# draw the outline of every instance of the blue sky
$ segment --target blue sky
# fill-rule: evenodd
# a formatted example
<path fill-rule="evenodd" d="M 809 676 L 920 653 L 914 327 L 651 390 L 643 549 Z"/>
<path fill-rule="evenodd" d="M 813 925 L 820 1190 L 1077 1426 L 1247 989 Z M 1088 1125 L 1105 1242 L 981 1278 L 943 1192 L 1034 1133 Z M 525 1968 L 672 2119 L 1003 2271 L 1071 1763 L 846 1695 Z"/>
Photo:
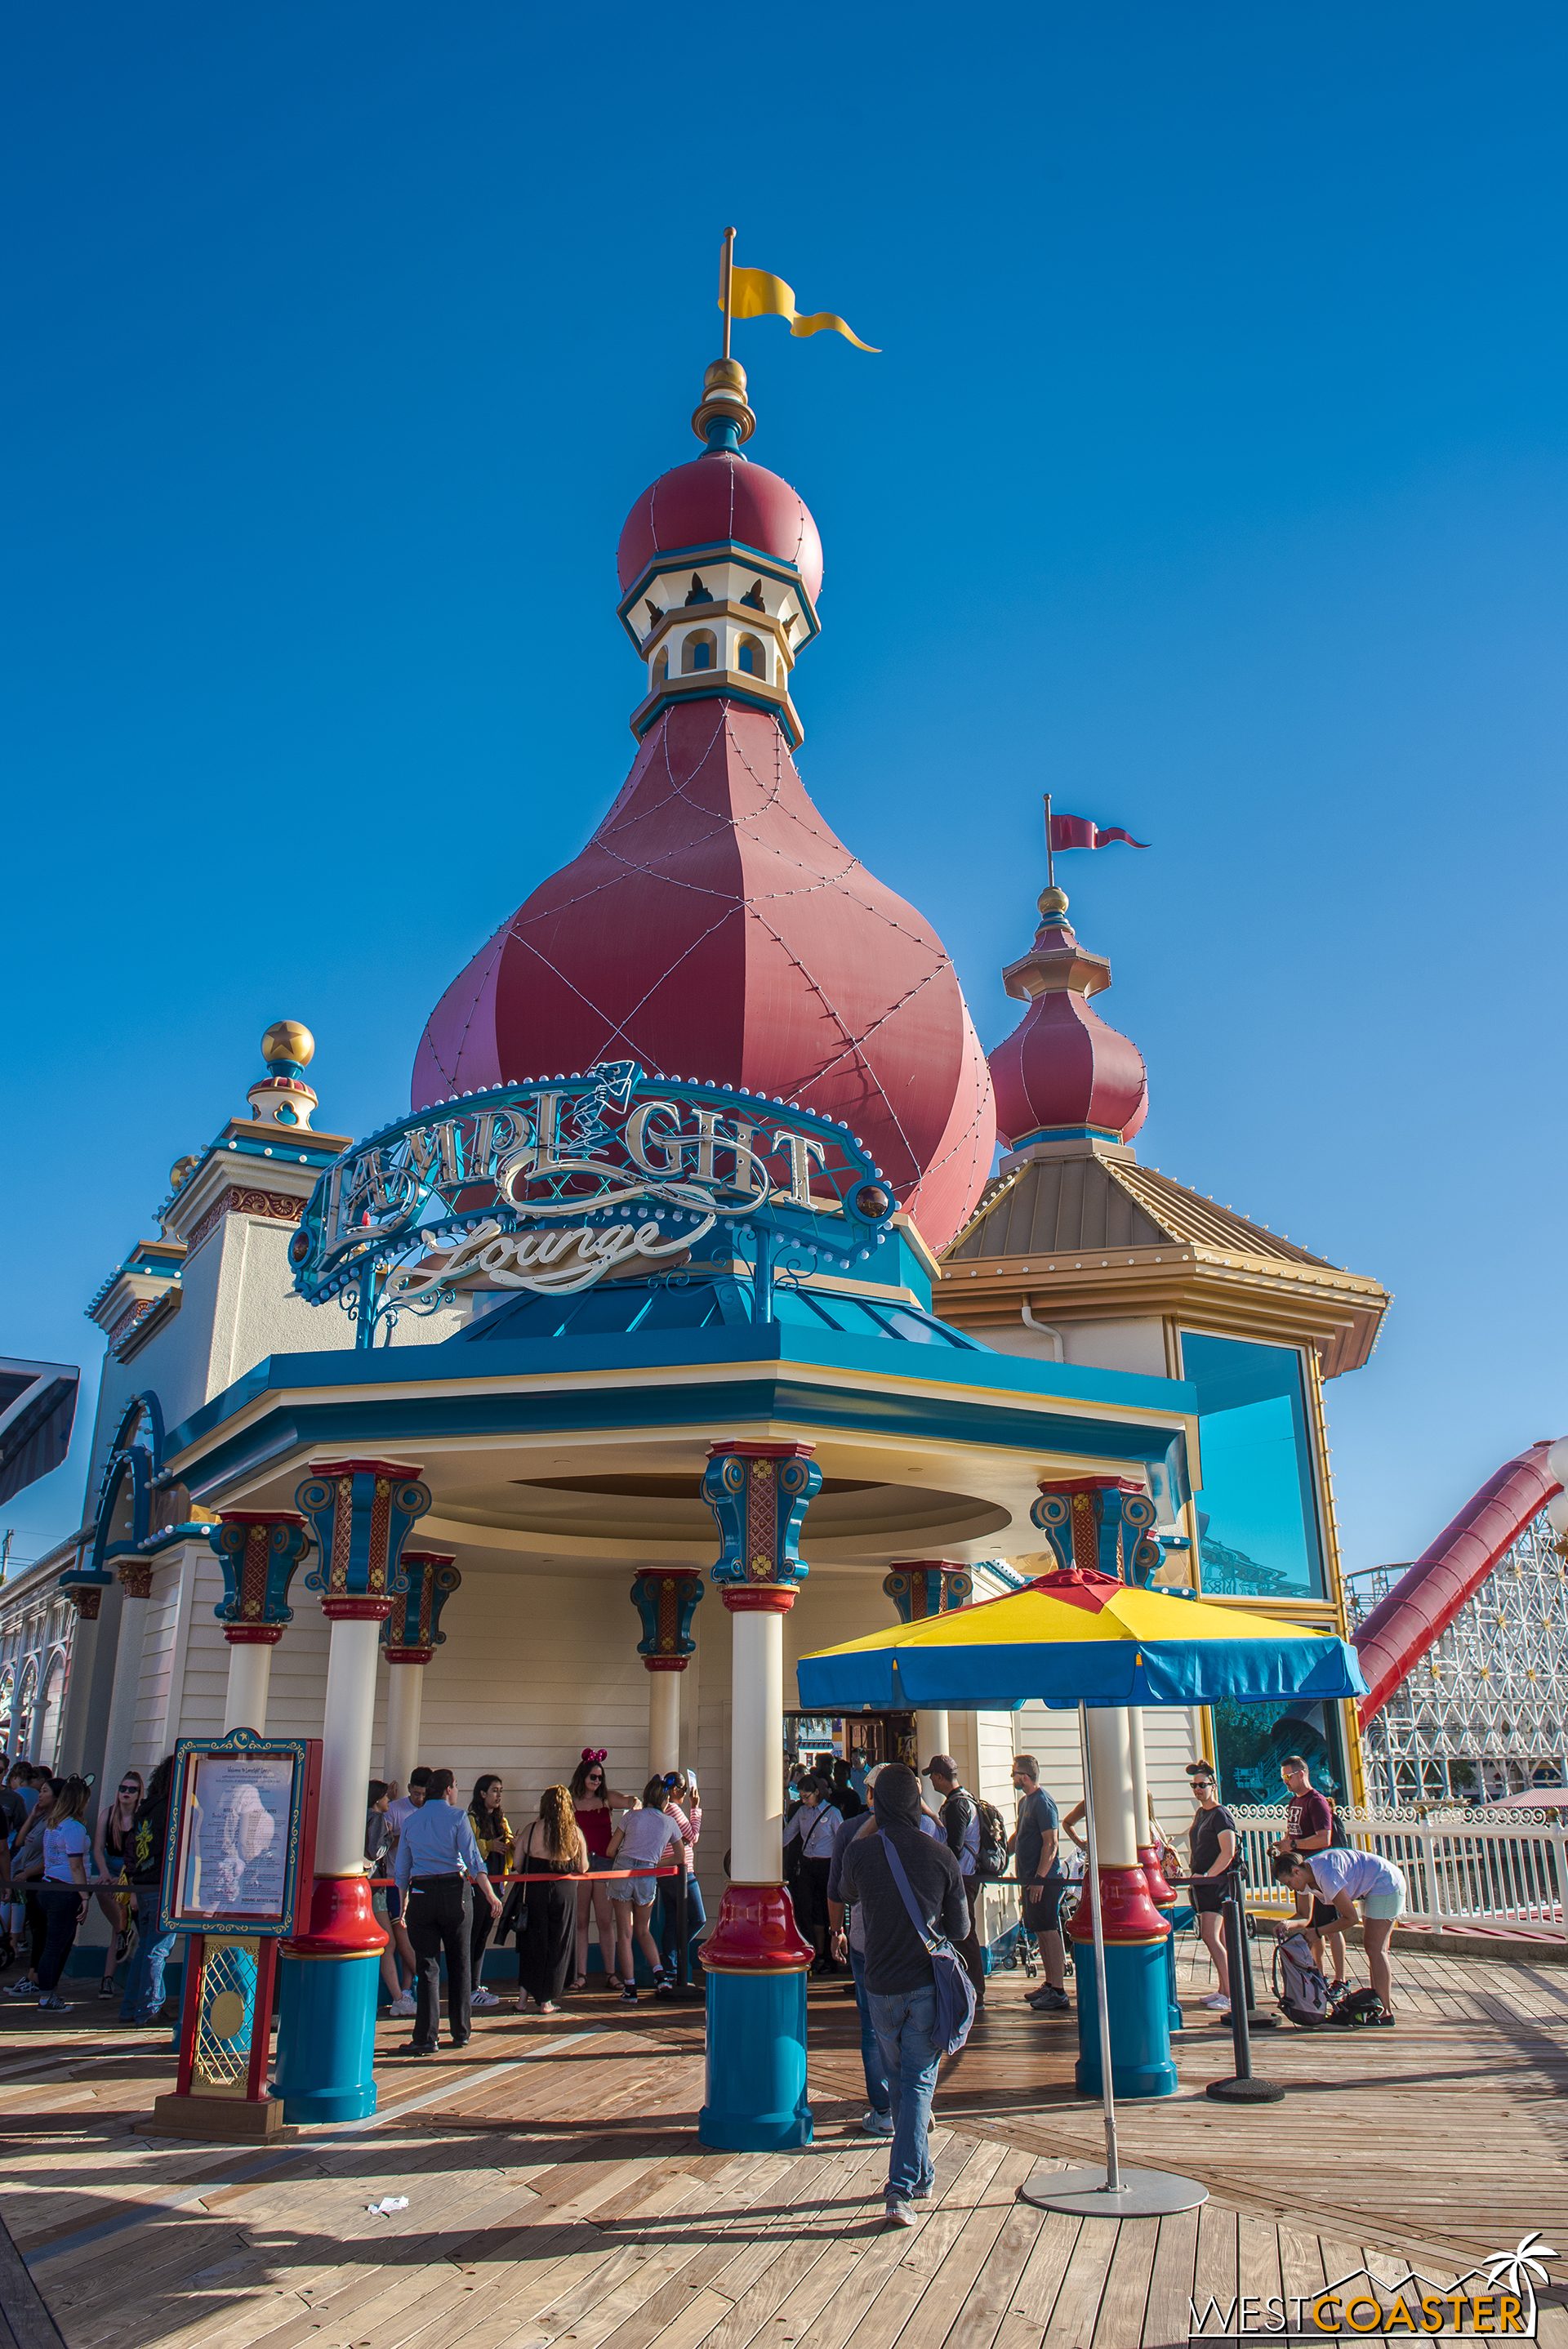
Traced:
<path fill-rule="evenodd" d="M 1374 1362 L 1327 1390 L 1348 1563 L 1408 1558 L 1503 1456 L 1568 1424 L 1563 1362 L 1564 532 L 1564 16 L 1553 7 L 1001 9 L 972 26 L 931 7 L 678 18 L 614 5 L 588 18 L 507 6 L 119 7 L 82 0 L 0 26 L 0 180 L 5 209 L 0 665 L 8 824 L 5 1351 L 96 1362 L 84 1302 L 150 1222 L 171 1162 L 241 1105 L 263 1025 L 288 1013 L 315 1029 L 324 1125 L 361 1131 L 401 1108 L 422 1019 L 479 941 L 593 829 L 628 766 L 639 672 L 614 618 L 615 537 L 638 489 L 696 449 L 686 422 L 715 342 L 717 235 L 882 346 L 880 357 L 759 321 L 737 330 L 761 421 L 752 450 L 808 497 L 827 543 L 824 634 L 798 673 L 806 781 L 837 830 L 938 924 L 989 1047 L 1017 1018 L 997 976 L 1032 934 L 1041 793 L 1155 843 L 1064 862 L 1078 933 L 1116 966 L 1104 1012 L 1143 1047 L 1153 1088 L 1143 1158 L 1397 1292 Z M 6 1510 L 25 1557 L 75 1522 L 77 1461 Z"/>

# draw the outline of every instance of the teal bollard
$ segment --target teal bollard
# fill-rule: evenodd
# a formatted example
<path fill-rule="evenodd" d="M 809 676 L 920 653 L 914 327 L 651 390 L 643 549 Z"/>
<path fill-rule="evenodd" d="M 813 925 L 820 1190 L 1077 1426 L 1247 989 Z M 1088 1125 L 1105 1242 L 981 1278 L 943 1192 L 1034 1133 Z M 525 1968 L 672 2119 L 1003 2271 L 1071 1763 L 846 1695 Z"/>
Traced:
<path fill-rule="evenodd" d="M 1105 1953 L 1114 2095 L 1119 2098 L 1156 2098 L 1176 2093 L 1179 2076 L 1170 2053 L 1167 2011 L 1167 1935 L 1160 1941 L 1107 1942 Z M 1097 1985 L 1092 1961 L 1077 1965 L 1079 2055 L 1075 2069 L 1075 2085 L 1081 2095 L 1103 2095 Z"/>

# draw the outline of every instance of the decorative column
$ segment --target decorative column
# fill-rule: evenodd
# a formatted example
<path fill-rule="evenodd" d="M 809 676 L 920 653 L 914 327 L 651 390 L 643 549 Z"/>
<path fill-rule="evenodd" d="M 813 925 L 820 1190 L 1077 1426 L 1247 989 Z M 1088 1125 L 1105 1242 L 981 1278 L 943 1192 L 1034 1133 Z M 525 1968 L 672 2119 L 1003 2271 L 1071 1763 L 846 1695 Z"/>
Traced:
<path fill-rule="evenodd" d="M 385 1777 L 407 1792 L 409 1774 L 418 1763 L 425 1670 L 446 1638 L 438 1621 L 448 1598 L 460 1586 L 461 1578 L 451 1555 L 404 1548 L 400 1563 L 406 1589 L 393 1594 L 390 1611 L 381 1627 L 380 1639 L 389 1669 L 383 1770 Z"/>
<path fill-rule="evenodd" d="M 116 1789 L 129 1763 L 133 1744 L 149 1600 L 151 1594 L 153 1562 L 123 1558 L 116 1566 L 123 1597 L 105 1739 L 101 1785 L 106 1789 Z"/>
<path fill-rule="evenodd" d="M 807 1977 L 814 1952 L 798 1930 L 782 1878 L 783 1785 L 783 1619 L 809 1569 L 797 1554 L 800 1523 L 822 1480 L 808 1445 L 725 1444 L 713 1446 L 702 1489 L 718 1525 L 722 1549 L 712 1573 L 732 1622 L 731 1880 L 721 1899 L 717 1925 L 702 1948 L 707 1985 L 707 2092 L 697 2127 L 701 2142 L 722 2150 L 765 2151 L 810 2143 L 813 2121 L 806 2097 Z"/>
<path fill-rule="evenodd" d="M 1170 2055 L 1167 1957 L 1171 1923 L 1153 1904 L 1140 1858 L 1130 1708 L 1093 1706 L 1086 1710 L 1088 1758 L 1093 1783 L 1114 2089 L 1117 2095 L 1147 2097 L 1174 2093 L 1178 2077 Z M 1047 1535 L 1060 1573 L 1078 1585 L 1100 1577 L 1140 1588 L 1160 1560 L 1159 1546 L 1149 1535 L 1156 1513 L 1141 1484 L 1099 1476 L 1045 1484 L 1030 1516 Z M 1077 1950 L 1078 2058 L 1075 2076 L 1080 2094 L 1102 2094 L 1097 1985 L 1082 1952 L 1092 1940 L 1095 1887 L 1087 1885 L 1070 1930 Z"/>
<path fill-rule="evenodd" d="M 692 1619 L 704 1591 L 701 1578 L 696 1573 L 642 1571 L 634 1578 L 629 1595 L 642 1619 L 644 1636 L 637 1647 L 649 1677 L 648 1775 L 670 1773 L 679 1768 L 680 1680 L 696 1646 L 689 1632 Z"/>
<path fill-rule="evenodd" d="M 229 1646 L 229 1671 L 223 1731 L 225 1737 L 239 1726 L 264 1735 L 272 1651 L 294 1615 L 288 1600 L 291 1581 L 310 1537 L 296 1512 L 225 1511 L 206 1537 L 223 1572 L 225 1597 L 214 1609 Z"/>
<path fill-rule="evenodd" d="M 973 1578 L 966 1568 L 945 1561 L 923 1561 L 900 1565 L 884 1577 L 882 1588 L 894 1605 L 901 1621 L 906 1624 L 956 1609 L 968 1602 L 973 1595 Z M 934 1709 L 916 1712 L 917 1772 L 936 1753 L 951 1753 L 948 1710 Z"/>
<path fill-rule="evenodd" d="M 363 1853 L 379 1633 L 396 1597 L 406 1594 L 399 1557 L 411 1525 L 430 1506 L 430 1495 L 411 1467 L 382 1461 L 356 1459 L 318 1464 L 294 1498 L 314 1529 L 319 1555 L 306 1585 L 319 1593 L 330 1628 L 315 1874 L 307 1928 L 284 1944 L 275 2091 L 284 2101 L 284 2122 L 323 2123 L 367 2117 L 377 2110 L 373 2064 L 379 1956 L 387 1937 L 374 1918 Z"/>
<path fill-rule="evenodd" d="M 1154 1844 L 1149 1825 L 1151 1816 L 1148 1783 L 1143 1707 L 1129 1707 L 1128 1715 L 1138 1861 L 1142 1868 L 1150 1898 L 1171 1929 L 1165 1941 L 1166 1987 L 1169 2028 L 1173 2033 L 1184 2028 L 1176 1984 L 1173 1920 L 1176 1897 L 1164 1875 L 1161 1850 Z"/>

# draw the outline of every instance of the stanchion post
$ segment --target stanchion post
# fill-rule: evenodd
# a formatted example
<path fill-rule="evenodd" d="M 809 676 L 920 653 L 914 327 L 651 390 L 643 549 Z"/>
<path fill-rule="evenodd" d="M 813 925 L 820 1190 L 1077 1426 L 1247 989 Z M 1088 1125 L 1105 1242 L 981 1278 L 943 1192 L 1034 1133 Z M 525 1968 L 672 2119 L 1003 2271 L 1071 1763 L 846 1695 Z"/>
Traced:
<path fill-rule="evenodd" d="M 1230 2010 L 1235 2076 L 1207 2083 L 1206 2094 L 1214 2100 L 1249 2104 L 1282 2102 L 1285 2092 L 1281 2085 L 1256 2077 L 1253 2073 L 1248 2014 L 1252 1987 L 1242 1918 L 1238 1872 L 1233 1870 L 1225 1879 L 1223 1915 L 1230 1992 Z"/>

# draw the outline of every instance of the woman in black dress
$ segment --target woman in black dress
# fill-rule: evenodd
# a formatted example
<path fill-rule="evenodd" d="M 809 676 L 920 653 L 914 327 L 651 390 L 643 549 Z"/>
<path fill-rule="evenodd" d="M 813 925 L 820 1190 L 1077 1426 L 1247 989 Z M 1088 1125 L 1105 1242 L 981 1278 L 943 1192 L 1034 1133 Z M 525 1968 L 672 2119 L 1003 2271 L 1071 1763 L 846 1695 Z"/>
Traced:
<path fill-rule="evenodd" d="M 525 2012 L 531 1997 L 538 2013 L 553 2013 L 572 1968 L 576 1939 L 576 1879 L 588 1872 L 588 1852 L 568 1788 L 559 1785 L 547 1788 L 541 1799 L 540 1811 L 518 1850 L 516 1865 L 518 1874 L 550 1877 L 558 1880 L 528 1883 L 518 1939 L 520 1978 L 519 2013 Z"/>

